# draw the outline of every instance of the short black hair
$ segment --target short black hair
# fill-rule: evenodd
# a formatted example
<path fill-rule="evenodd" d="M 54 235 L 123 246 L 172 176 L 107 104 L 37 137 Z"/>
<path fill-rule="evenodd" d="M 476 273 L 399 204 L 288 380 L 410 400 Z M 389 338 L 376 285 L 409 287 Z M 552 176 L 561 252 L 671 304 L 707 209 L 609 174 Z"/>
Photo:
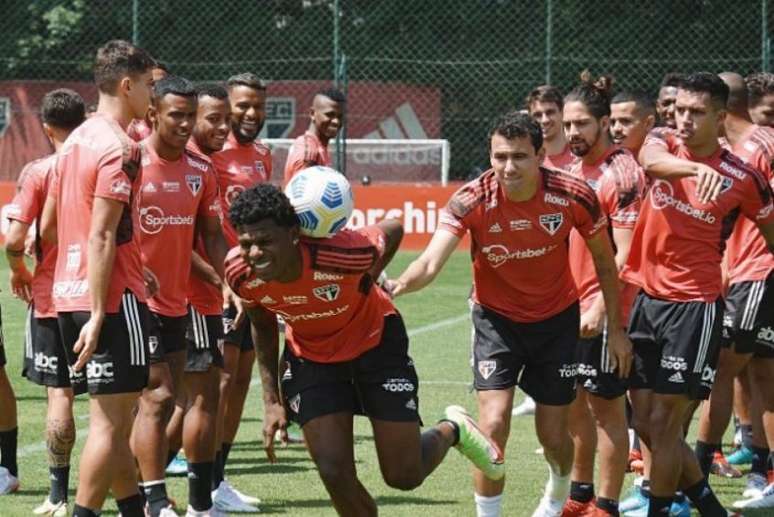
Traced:
<path fill-rule="evenodd" d="M 196 85 L 197 95 L 200 98 L 206 96 L 212 97 L 221 100 L 228 100 L 228 92 L 224 86 L 219 83 L 215 83 L 209 82 L 207 83 L 200 83 Z"/>
<path fill-rule="evenodd" d="M 541 85 L 536 87 L 529 93 L 525 99 L 525 107 L 529 113 L 531 109 L 532 104 L 536 102 L 548 102 L 556 104 L 561 111 L 563 108 L 563 98 L 561 92 L 557 87 L 549 85 Z"/>
<path fill-rule="evenodd" d="M 94 78 L 99 91 L 108 94 L 114 94 L 120 80 L 126 76 L 134 77 L 152 69 L 157 64 L 146 51 L 123 40 L 111 40 L 98 49 L 93 67 Z"/>
<path fill-rule="evenodd" d="M 169 94 L 179 96 L 196 98 L 197 94 L 197 90 L 193 84 L 188 80 L 181 77 L 170 75 L 154 83 L 153 89 L 153 104 L 157 106 L 159 101 Z"/>
<path fill-rule="evenodd" d="M 758 105 L 766 95 L 774 94 L 774 74 L 766 72 L 761 72 L 749 75 L 745 79 L 748 91 L 748 100 L 750 108 Z"/>
<path fill-rule="evenodd" d="M 341 104 L 346 103 L 346 97 L 343 92 L 337 89 L 333 88 L 328 88 L 319 91 L 315 94 L 326 97 L 332 100 L 337 103 Z"/>
<path fill-rule="evenodd" d="M 288 198 L 278 187 L 268 183 L 261 183 L 245 190 L 234 200 L 229 210 L 229 218 L 233 226 L 237 227 L 255 224 L 265 219 L 272 219 L 278 226 L 289 228 L 299 226 L 300 222 L 296 213 Z"/>
<path fill-rule="evenodd" d="M 153 67 L 154 69 L 158 69 L 162 70 L 168 74 L 171 74 L 170 68 L 169 68 L 168 64 L 162 61 L 156 60 Z"/>
<path fill-rule="evenodd" d="M 266 91 L 266 83 L 255 74 L 250 72 L 243 72 L 229 77 L 226 83 L 229 90 L 230 90 L 236 86 L 245 86 L 260 91 Z"/>
<path fill-rule="evenodd" d="M 41 119 L 44 123 L 56 128 L 70 131 L 76 128 L 85 120 L 86 112 L 85 103 L 81 95 L 73 90 L 65 88 L 59 88 L 46 93 L 42 100 L 41 107 Z"/>
<path fill-rule="evenodd" d="M 655 114 L 656 104 L 655 106 L 655 101 L 650 94 L 642 90 L 623 90 L 615 95 L 610 102 L 611 105 L 616 104 L 630 102 L 634 102 L 639 111 L 649 114 Z"/>
<path fill-rule="evenodd" d="M 679 84 L 678 89 L 698 93 L 708 93 L 716 110 L 726 109 L 729 95 L 729 87 L 717 74 L 706 72 L 696 72 L 683 77 Z"/>
<path fill-rule="evenodd" d="M 494 122 L 489 132 L 489 138 L 490 146 L 492 137 L 496 134 L 501 136 L 509 140 L 517 138 L 529 137 L 536 153 L 540 150 L 543 144 L 543 136 L 540 127 L 534 119 L 528 114 L 517 111 L 512 111 L 497 118 Z"/>
<path fill-rule="evenodd" d="M 571 102 L 581 102 L 592 115 L 598 119 L 610 115 L 610 96 L 613 80 L 610 76 L 600 76 L 595 81 L 588 70 L 584 70 L 580 77 L 581 83 L 568 93 L 564 99 L 565 104 Z"/>
<path fill-rule="evenodd" d="M 667 87 L 672 87 L 677 88 L 682 80 L 685 76 L 683 74 L 671 72 L 666 74 L 663 78 L 660 84 L 659 89 Z"/>

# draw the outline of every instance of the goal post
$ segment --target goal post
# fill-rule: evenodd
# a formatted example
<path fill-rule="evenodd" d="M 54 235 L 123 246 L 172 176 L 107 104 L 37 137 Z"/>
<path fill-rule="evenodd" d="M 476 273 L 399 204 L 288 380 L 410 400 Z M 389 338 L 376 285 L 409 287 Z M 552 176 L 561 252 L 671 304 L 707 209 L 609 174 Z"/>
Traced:
<path fill-rule="evenodd" d="M 346 173 L 350 180 L 356 182 L 367 176 L 373 182 L 419 182 L 440 183 L 446 187 L 449 180 L 450 154 L 450 145 L 448 140 L 442 139 L 347 139 L 345 145 Z M 261 139 L 272 150 L 273 176 L 281 177 L 287 158 L 288 151 L 294 139 Z M 335 144 L 332 140 L 329 148 L 332 157 L 335 152 Z"/>

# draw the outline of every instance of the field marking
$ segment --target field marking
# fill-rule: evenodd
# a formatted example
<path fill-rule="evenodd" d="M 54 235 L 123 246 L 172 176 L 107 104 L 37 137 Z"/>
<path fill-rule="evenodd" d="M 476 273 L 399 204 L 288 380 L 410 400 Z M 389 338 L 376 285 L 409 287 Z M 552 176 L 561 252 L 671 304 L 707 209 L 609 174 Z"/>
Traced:
<path fill-rule="evenodd" d="M 468 320 L 471 316 L 467 313 L 411 329 L 407 331 L 408 336 L 411 337 L 449 326 Z M 25 457 L 29 455 L 46 451 L 47 447 L 46 440 L 42 441 L 20 447 L 17 452 L 17 457 Z M 464 381 L 448 381 L 441 380 L 437 381 L 420 381 L 420 384 L 429 385 L 451 386 L 460 385 L 468 385 L 471 383 Z M 76 429 L 76 442 L 82 439 L 87 435 L 88 427 Z M 260 386 L 260 380 L 256 375 L 250 383 L 251 386 Z M 88 418 L 88 414 L 76 416 L 76 420 L 84 420 Z"/>

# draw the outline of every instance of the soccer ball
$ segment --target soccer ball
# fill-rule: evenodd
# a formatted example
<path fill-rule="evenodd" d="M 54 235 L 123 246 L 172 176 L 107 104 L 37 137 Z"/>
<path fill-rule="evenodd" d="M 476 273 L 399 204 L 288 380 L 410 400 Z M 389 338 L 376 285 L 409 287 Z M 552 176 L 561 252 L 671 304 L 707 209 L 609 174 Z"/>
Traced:
<path fill-rule="evenodd" d="M 313 166 L 303 170 L 293 177 L 286 187 L 285 192 L 296 212 L 300 221 L 300 230 L 302 235 L 317 238 L 331 237 L 345 226 L 352 212 L 354 203 L 352 193 L 349 182 L 343 175 L 331 168 L 322 166 Z"/>

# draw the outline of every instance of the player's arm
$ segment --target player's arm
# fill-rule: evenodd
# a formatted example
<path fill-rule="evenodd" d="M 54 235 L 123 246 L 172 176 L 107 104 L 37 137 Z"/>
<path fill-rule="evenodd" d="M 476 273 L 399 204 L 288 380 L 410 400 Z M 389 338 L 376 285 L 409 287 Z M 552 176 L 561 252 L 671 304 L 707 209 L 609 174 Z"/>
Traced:
<path fill-rule="evenodd" d="M 97 346 L 98 340 L 105 317 L 108 288 L 113 269 L 116 252 L 116 233 L 123 211 L 126 206 L 123 202 L 113 199 L 98 197 L 94 197 L 92 209 L 92 214 L 87 249 L 87 276 L 90 298 L 90 318 L 82 328 L 78 339 L 74 347 L 74 352 L 79 354 L 74 367 L 76 371 L 82 369 L 93 353 Z"/>
<path fill-rule="evenodd" d="M 766 242 L 769 250 L 774 255 L 774 221 L 766 223 L 757 225 Z"/>
<path fill-rule="evenodd" d="M 639 162 L 647 174 L 653 178 L 668 179 L 695 176 L 697 180 L 697 195 L 702 203 L 716 200 L 722 187 L 723 176 L 713 168 L 701 163 L 680 158 L 670 153 L 666 146 L 646 143 L 641 149 L 639 155 Z"/>
<path fill-rule="evenodd" d="M 200 230 L 206 254 L 211 260 L 209 265 L 213 268 L 220 279 L 224 279 L 224 263 L 228 249 L 222 231 L 222 227 L 218 217 L 208 216 L 199 216 L 197 224 Z"/>
<path fill-rule="evenodd" d="M 50 195 L 48 195 L 44 204 L 39 222 L 39 232 L 42 239 L 47 242 L 55 245 L 57 241 L 57 225 L 56 202 L 56 198 Z"/>
<path fill-rule="evenodd" d="M 31 289 L 32 279 L 32 275 L 29 271 L 24 260 L 25 248 L 25 243 L 30 225 L 21 221 L 11 218 L 9 227 L 5 237 L 6 239 L 5 251 L 9 266 L 11 270 L 10 275 L 10 284 L 13 295 L 27 303 L 32 302 L 32 293 Z"/>
<path fill-rule="evenodd" d="M 441 270 L 461 239 L 449 231 L 442 228 L 436 231 L 427 247 L 419 257 L 411 263 L 397 279 L 387 281 L 385 286 L 393 297 L 419 290 L 431 283 Z"/>
<path fill-rule="evenodd" d="M 390 219 L 381 221 L 376 225 L 384 232 L 385 238 L 385 242 L 384 251 L 380 258 L 375 262 L 370 272 L 372 278 L 376 279 L 391 261 L 399 248 L 404 234 L 403 226 L 401 222 L 395 219 Z"/>
<path fill-rule="evenodd" d="M 273 444 L 276 433 L 280 431 L 282 443 L 287 443 L 287 418 L 280 391 L 279 380 L 279 331 L 276 316 L 261 307 L 244 307 L 251 323 L 251 331 L 256 352 L 259 376 L 261 380 L 264 405 L 263 434 L 264 448 L 270 462 L 276 462 Z"/>
<path fill-rule="evenodd" d="M 592 257 L 607 311 L 608 339 L 608 346 L 612 353 L 610 357 L 612 369 L 618 368 L 619 377 L 624 378 L 628 377 L 632 360 L 632 345 L 623 330 L 623 325 L 621 318 L 618 274 L 618 270 L 610 241 L 607 232 L 600 231 L 585 240 Z"/>
<path fill-rule="evenodd" d="M 203 257 L 193 250 L 192 255 L 192 273 L 200 279 L 217 287 L 221 288 L 223 284 L 214 267 Z"/>

